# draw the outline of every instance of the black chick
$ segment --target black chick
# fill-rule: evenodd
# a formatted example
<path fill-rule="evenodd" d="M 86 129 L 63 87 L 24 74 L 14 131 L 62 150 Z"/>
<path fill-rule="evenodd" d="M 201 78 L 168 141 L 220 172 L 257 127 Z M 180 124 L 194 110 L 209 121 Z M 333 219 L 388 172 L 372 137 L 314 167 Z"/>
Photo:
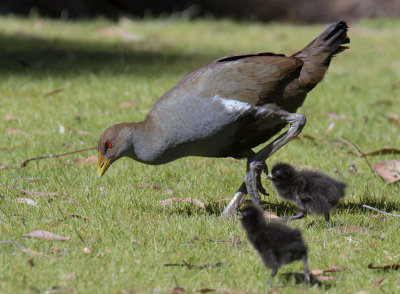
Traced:
<path fill-rule="evenodd" d="M 281 163 L 274 166 L 271 173 L 271 174 L 266 177 L 271 180 L 280 197 L 287 200 L 293 201 L 296 206 L 301 210 L 300 214 L 282 219 L 287 220 L 288 221 L 305 217 L 308 212 L 318 214 L 324 214 L 326 222 L 329 224 L 330 217 L 329 213 L 337 204 L 340 199 L 344 196 L 345 192 L 346 184 L 338 181 L 322 173 L 315 171 L 296 171 L 290 164 Z"/>
<path fill-rule="evenodd" d="M 258 208 L 254 206 L 247 206 L 242 212 L 241 222 L 244 229 L 250 242 L 260 255 L 266 267 L 272 269 L 272 272 L 268 282 L 271 283 L 273 278 L 276 274 L 280 266 L 302 259 L 304 263 L 304 270 L 305 274 L 304 278 L 304 282 L 307 286 L 310 275 L 307 260 L 307 248 L 302 238 L 301 233 L 298 229 L 293 229 L 280 223 L 266 223 L 262 211 Z"/>

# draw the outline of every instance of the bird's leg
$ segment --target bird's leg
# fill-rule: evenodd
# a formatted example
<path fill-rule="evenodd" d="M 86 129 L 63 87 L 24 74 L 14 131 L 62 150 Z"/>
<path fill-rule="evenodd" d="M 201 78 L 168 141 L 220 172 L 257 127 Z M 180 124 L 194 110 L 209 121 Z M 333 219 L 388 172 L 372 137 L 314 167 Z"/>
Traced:
<path fill-rule="evenodd" d="M 290 221 L 304 218 L 307 214 L 307 212 L 306 211 L 302 211 L 298 214 L 293 216 L 280 218 L 281 221 L 289 222 Z"/>
<path fill-rule="evenodd" d="M 289 123 L 290 125 L 289 129 L 284 133 L 253 156 L 249 161 L 249 171 L 246 175 L 245 179 L 247 190 L 254 202 L 259 201 L 260 197 L 257 190 L 257 179 L 261 174 L 262 171 L 265 166 L 265 161 L 274 153 L 295 137 L 300 134 L 306 122 L 306 119 L 304 115 L 295 113 L 291 113 L 281 110 L 271 114 L 271 110 L 261 108 L 258 115 L 262 118 L 266 118 L 266 123 L 269 123 L 271 126 Z"/>
<path fill-rule="evenodd" d="M 278 269 L 276 266 L 275 268 L 273 268 L 269 279 L 268 282 L 269 285 L 273 285 L 272 284 L 273 279 L 277 273 Z"/>
<path fill-rule="evenodd" d="M 246 177 L 250 179 L 249 172 L 249 161 L 248 159 L 246 171 L 245 180 L 240 187 L 232 199 L 229 203 L 225 208 L 222 214 L 222 217 L 230 217 L 234 216 L 241 205 L 244 201 L 245 197 L 248 194 Z M 264 195 L 270 195 L 266 191 L 262 185 L 261 180 L 261 172 L 255 176 L 255 182 L 256 192 L 259 191 Z M 268 175 L 268 168 L 264 161 L 261 169 Z M 250 158 L 256 154 L 252 150 L 248 150 L 247 157 Z M 259 205 L 260 200 L 260 196 L 258 201 L 253 201 L 254 204 Z"/>
<path fill-rule="evenodd" d="M 329 212 L 325 212 L 324 214 L 325 220 L 329 227 L 331 226 L 330 219 L 330 213 Z"/>
<path fill-rule="evenodd" d="M 231 217 L 235 215 L 240 206 L 243 202 L 247 193 L 247 191 L 245 183 L 242 183 L 242 184 L 232 199 L 229 203 L 225 208 L 222 214 L 223 217 Z"/>
<path fill-rule="evenodd" d="M 304 281 L 305 285 L 308 285 L 308 281 L 310 280 L 310 271 L 308 267 L 308 263 L 307 254 L 308 253 L 304 254 L 302 258 L 304 263 Z"/>

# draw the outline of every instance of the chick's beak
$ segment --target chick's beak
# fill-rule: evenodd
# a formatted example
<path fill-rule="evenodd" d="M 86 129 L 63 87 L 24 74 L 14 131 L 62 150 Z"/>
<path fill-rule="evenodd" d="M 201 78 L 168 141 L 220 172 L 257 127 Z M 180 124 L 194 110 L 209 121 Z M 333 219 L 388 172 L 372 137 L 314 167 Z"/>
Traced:
<path fill-rule="evenodd" d="M 269 180 L 273 180 L 274 179 L 272 174 L 268 174 L 270 175 L 266 175 L 266 179 Z"/>
<path fill-rule="evenodd" d="M 110 165 L 110 159 L 106 157 L 104 157 L 98 150 L 98 169 L 97 167 L 99 177 L 101 177 L 107 170 Z"/>

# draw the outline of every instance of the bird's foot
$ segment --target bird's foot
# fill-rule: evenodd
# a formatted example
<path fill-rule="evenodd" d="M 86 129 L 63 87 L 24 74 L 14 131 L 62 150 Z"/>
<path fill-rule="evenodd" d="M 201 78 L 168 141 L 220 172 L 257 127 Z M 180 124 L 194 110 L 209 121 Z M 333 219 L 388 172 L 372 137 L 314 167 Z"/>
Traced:
<path fill-rule="evenodd" d="M 249 165 L 249 178 L 248 180 L 250 184 L 255 195 L 255 198 L 260 199 L 260 197 L 258 193 L 259 192 L 264 195 L 269 195 L 266 191 L 261 182 L 261 175 L 263 171 L 267 174 L 268 174 L 268 168 L 265 162 L 263 161 L 251 161 Z M 249 193 L 251 196 L 250 192 Z M 252 199 L 253 201 L 253 196 Z"/>
<path fill-rule="evenodd" d="M 306 212 L 302 212 L 298 214 L 293 216 L 285 217 L 281 217 L 279 220 L 283 222 L 288 222 L 290 221 L 304 218 L 307 214 Z"/>

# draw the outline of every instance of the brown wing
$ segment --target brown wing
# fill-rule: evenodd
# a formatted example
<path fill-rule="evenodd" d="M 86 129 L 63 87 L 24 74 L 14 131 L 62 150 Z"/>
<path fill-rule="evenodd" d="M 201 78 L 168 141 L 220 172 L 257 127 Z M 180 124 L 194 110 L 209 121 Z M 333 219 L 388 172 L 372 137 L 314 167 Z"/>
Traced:
<path fill-rule="evenodd" d="M 194 71 L 185 76 L 177 85 L 181 89 L 185 89 L 185 92 L 205 98 L 210 98 L 216 96 L 228 99 L 233 99 L 249 103 L 253 105 L 262 105 L 275 102 L 282 97 L 285 86 L 291 81 L 298 77 L 303 63 L 300 59 L 266 52 L 259 53 L 251 53 L 231 55 L 217 60 Z"/>

